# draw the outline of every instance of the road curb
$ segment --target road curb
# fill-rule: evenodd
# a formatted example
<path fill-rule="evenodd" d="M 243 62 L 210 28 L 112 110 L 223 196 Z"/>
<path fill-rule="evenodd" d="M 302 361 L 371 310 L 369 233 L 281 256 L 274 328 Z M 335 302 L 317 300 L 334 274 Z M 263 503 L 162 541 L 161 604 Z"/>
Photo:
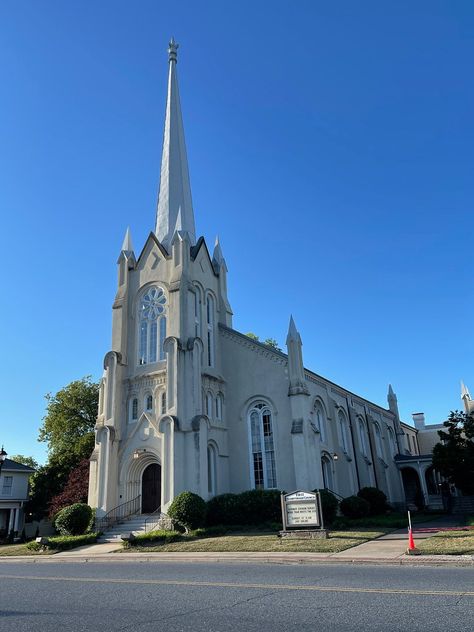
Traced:
<path fill-rule="evenodd" d="M 109 553 L 100 555 L 63 555 L 59 556 L 53 555 L 41 557 L 31 556 L 16 556 L 0 557 L 0 563 L 16 563 L 20 562 L 29 564 L 74 563 L 127 563 L 131 562 L 150 563 L 180 563 L 255 564 L 302 565 L 348 565 L 369 565 L 378 566 L 382 565 L 397 566 L 437 566 L 470 567 L 474 566 L 474 556 L 435 556 L 415 557 L 405 556 L 394 558 L 354 558 L 350 556 L 334 558 L 330 556 L 314 557 L 299 556 L 283 557 L 278 554 L 274 556 L 268 555 L 251 556 L 251 555 L 228 556 L 224 554 L 213 556 L 199 556 L 175 553 L 170 555 L 157 553 L 152 555 L 148 554 Z"/>

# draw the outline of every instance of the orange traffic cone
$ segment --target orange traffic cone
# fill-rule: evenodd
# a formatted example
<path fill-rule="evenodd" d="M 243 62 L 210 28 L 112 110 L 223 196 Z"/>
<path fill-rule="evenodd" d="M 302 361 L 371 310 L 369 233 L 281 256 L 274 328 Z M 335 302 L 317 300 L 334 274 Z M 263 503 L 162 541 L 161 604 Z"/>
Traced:
<path fill-rule="evenodd" d="M 409 535 L 409 543 L 407 551 L 408 556 L 409 555 L 419 555 L 420 551 L 416 548 L 413 536 L 412 530 L 410 527 L 408 531 Z"/>

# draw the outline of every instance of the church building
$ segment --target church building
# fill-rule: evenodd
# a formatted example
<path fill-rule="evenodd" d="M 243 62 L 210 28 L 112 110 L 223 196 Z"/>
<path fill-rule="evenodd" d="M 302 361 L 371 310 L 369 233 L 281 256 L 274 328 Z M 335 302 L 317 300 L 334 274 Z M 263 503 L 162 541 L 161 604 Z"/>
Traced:
<path fill-rule="evenodd" d="M 134 250 L 129 229 L 126 234 L 118 260 L 117 291 L 113 306 L 112 348 L 105 356 L 96 429 L 96 441 L 90 465 L 89 504 L 96 508 L 99 517 L 126 503 L 145 514 L 166 509 L 176 495 L 187 489 L 206 499 L 218 494 L 254 489 L 307 490 L 326 488 L 345 498 L 365 486 L 378 486 L 395 507 L 406 504 L 400 459 L 418 456 L 417 429 L 400 422 L 396 395 L 389 386 L 387 408 L 381 407 L 307 369 L 303 364 L 302 341 L 294 320 L 290 315 L 285 354 L 234 330 L 227 288 L 228 269 L 218 240 L 211 253 L 203 237 L 197 240 L 177 77 L 177 45 L 172 39 L 169 45 L 169 72 L 159 195 L 155 227 L 140 252 Z M 421 480 L 422 491 L 428 498 L 428 490 Z"/>

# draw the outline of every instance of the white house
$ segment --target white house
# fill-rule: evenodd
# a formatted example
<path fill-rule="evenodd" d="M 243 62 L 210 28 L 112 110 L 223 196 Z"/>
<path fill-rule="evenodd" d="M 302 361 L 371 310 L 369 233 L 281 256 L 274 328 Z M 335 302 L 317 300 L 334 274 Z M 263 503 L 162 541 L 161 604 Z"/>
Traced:
<path fill-rule="evenodd" d="M 21 533 L 24 525 L 24 506 L 28 498 L 28 491 L 29 477 L 35 472 L 32 468 L 6 458 L 1 469 L 0 480 L 0 537 L 5 537 L 13 530 L 16 534 Z"/>

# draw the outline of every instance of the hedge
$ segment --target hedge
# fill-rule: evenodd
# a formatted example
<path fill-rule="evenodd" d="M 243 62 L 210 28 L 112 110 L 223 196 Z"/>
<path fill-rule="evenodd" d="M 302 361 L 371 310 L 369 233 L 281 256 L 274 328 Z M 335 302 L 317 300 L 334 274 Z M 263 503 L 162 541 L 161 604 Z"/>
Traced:
<path fill-rule="evenodd" d="M 369 503 L 364 499 L 357 496 L 352 496 L 345 498 L 341 501 L 340 506 L 341 511 L 344 516 L 350 518 L 362 518 L 369 515 L 370 507 Z"/>
<path fill-rule="evenodd" d="M 377 488 L 373 487 L 365 487 L 359 490 L 357 495 L 365 500 L 369 503 L 370 507 L 369 514 L 372 515 L 376 515 L 383 514 L 387 509 L 387 498 L 385 494 Z"/>
<path fill-rule="evenodd" d="M 319 492 L 320 494 L 322 510 L 324 525 L 329 525 L 333 522 L 336 517 L 339 505 L 339 502 L 332 492 L 326 489 L 315 489 L 314 492 Z"/>
<path fill-rule="evenodd" d="M 256 525 L 267 522 L 276 523 L 281 523 L 281 495 L 279 490 L 251 490 L 236 494 L 229 493 L 216 496 L 207 502 L 207 525 L 211 526 L 218 525 Z"/>
<path fill-rule="evenodd" d="M 155 530 L 135 536 L 133 539 L 129 540 L 129 545 L 133 546 L 136 545 L 140 545 L 150 543 L 157 543 L 168 544 L 177 541 L 183 537 L 181 533 L 177 531 L 167 530 Z"/>
<path fill-rule="evenodd" d="M 26 544 L 26 546 L 29 550 L 36 551 L 40 551 L 46 549 L 58 551 L 63 551 L 72 549 L 77 547 L 96 543 L 99 533 L 88 533 L 88 534 L 76 536 L 58 536 L 47 538 L 47 544 L 42 544 L 32 541 Z"/>

